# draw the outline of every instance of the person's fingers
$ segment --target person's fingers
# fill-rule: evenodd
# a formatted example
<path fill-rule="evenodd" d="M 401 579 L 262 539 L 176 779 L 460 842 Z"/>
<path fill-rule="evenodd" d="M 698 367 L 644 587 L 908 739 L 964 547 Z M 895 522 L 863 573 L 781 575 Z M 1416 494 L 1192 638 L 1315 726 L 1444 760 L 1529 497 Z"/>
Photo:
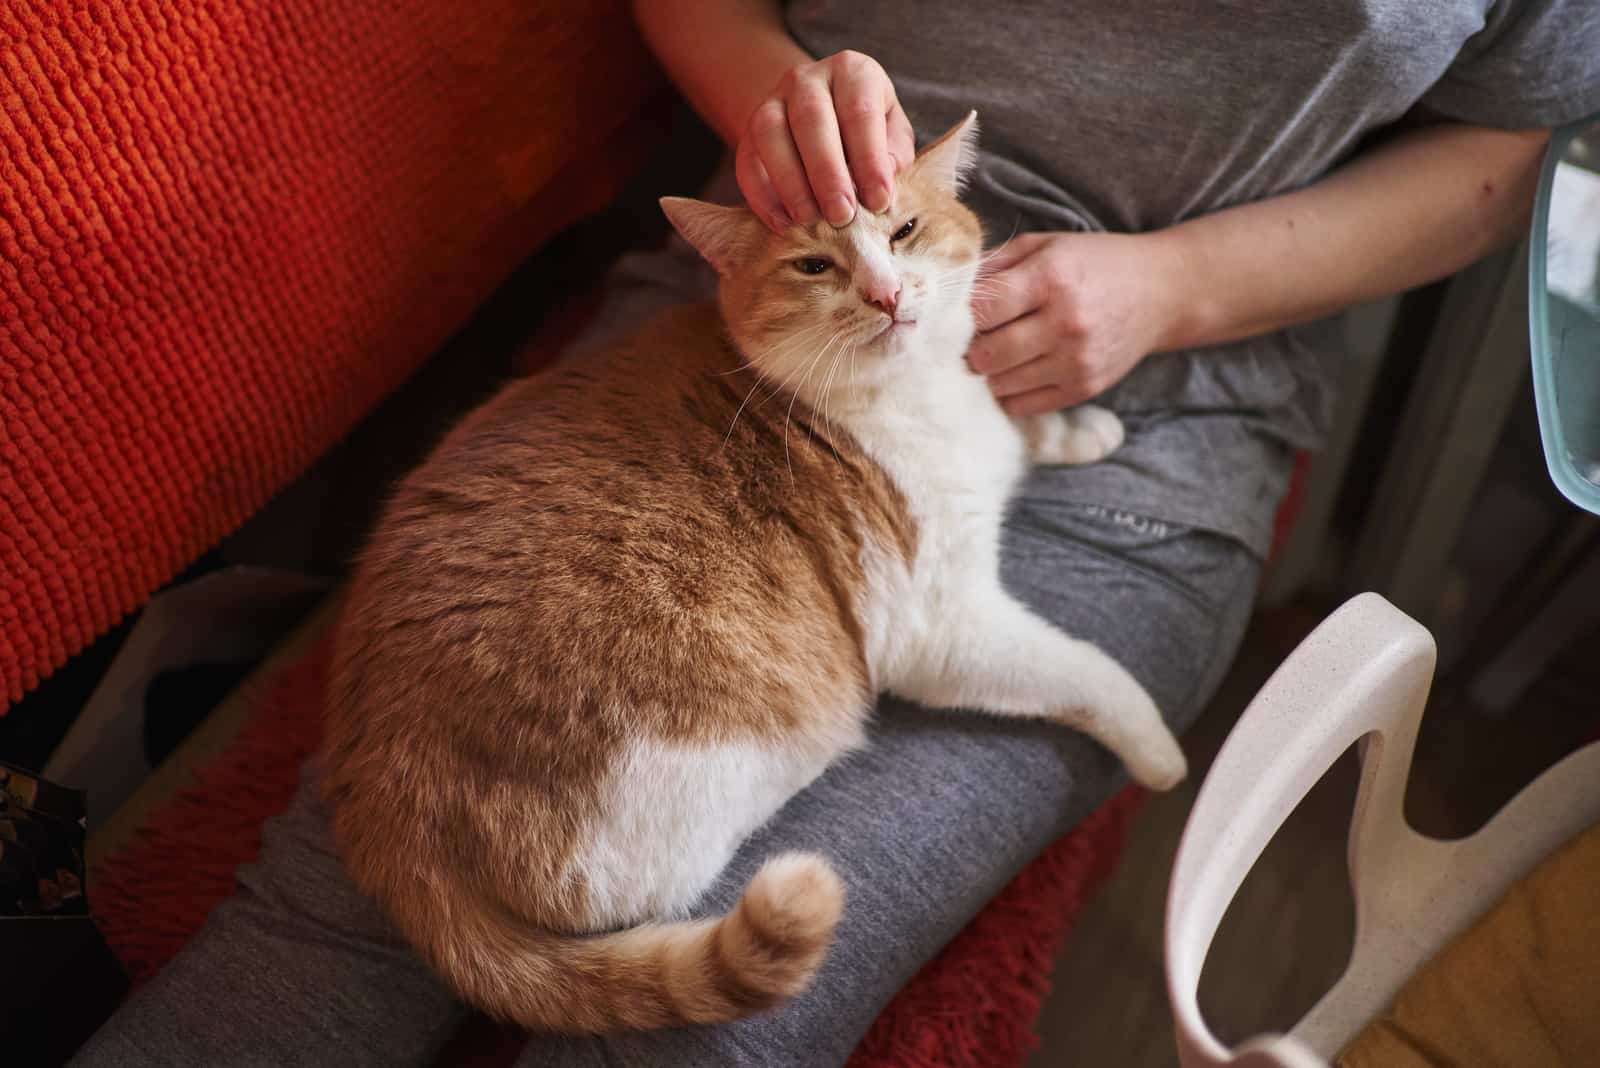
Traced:
<path fill-rule="evenodd" d="M 810 191 L 824 218 L 834 227 L 842 227 L 854 218 L 856 207 L 856 184 L 846 163 L 846 153 L 835 111 L 835 102 L 826 84 L 819 78 L 801 77 L 795 79 L 787 95 L 789 128 L 803 164 Z"/>
<path fill-rule="evenodd" d="M 898 167 L 890 150 L 887 114 L 893 95 L 880 69 L 865 57 L 841 57 L 832 78 L 832 96 L 850 172 L 862 203 L 875 212 L 881 212 L 891 204 L 893 179 Z"/>
<path fill-rule="evenodd" d="M 812 195 L 803 164 L 790 130 L 786 105 L 782 99 L 774 97 L 760 105 L 752 115 L 746 139 L 751 141 L 771 183 L 790 218 L 802 226 L 813 225 L 820 216 L 818 207 Z"/>
<path fill-rule="evenodd" d="M 1001 406 L 1009 414 L 1015 417 L 1023 417 L 1048 413 L 1078 403 L 1088 398 L 1080 396 L 1070 387 L 1048 386 L 1025 393 L 1010 396 L 1001 400 Z"/>
<path fill-rule="evenodd" d="M 996 330 L 976 337 L 969 347 L 967 354 L 968 365 L 977 373 L 992 377 L 1022 366 L 1050 349 L 1052 340 L 1044 316 L 1032 313 L 1013 320 Z"/>
<path fill-rule="evenodd" d="M 1037 266 L 1031 259 L 1025 258 L 1009 268 L 995 272 L 985 271 L 974 284 L 972 304 L 977 329 L 981 332 L 992 331 L 1043 306 L 1047 298 Z"/>
<path fill-rule="evenodd" d="M 1004 372 L 989 377 L 988 382 L 992 394 L 1000 399 L 1023 395 L 1042 388 L 1063 386 L 1061 357 L 1058 353 L 1040 356 Z"/>
<path fill-rule="evenodd" d="M 793 225 L 750 139 L 744 137 L 735 151 L 735 174 L 737 182 L 750 208 L 767 227 L 777 233 L 781 233 Z"/>
<path fill-rule="evenodd" d="M 775 231 L 795 223 L 807 227 L 823 217 L 834 226 L 848 225 L 859 205 L 879 213 L 892 206 L 895 175 L 912 162 L 915 152 L 915 135 L 882 68 L 868 56 L 845 51 L 819 64 L 797 68 L 786 75 L 775 96 L 755 109 L 736 153 L 736 175 L 752 209 Z"/>
<path fill-rule="evenodd" d="M 981 270 L 986 274 L 992 274 L 1009 269 L 1032 255 L 1048 242 L 1052 235 L 1044 233 L 1025 233 L 1014 237 L 984 255 L 981 262 Z"/>

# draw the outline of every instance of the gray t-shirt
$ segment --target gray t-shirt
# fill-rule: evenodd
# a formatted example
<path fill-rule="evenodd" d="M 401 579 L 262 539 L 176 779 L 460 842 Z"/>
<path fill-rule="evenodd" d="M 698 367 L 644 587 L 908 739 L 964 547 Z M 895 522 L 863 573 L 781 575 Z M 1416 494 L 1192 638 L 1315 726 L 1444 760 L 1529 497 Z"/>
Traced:
<path fill-rule="evenodd" d="M 1505 127 L 1552 126 L 1600 111 L 1600 3 L 1595 0 L 1213 0 L 1040 0 L 982 5 L 966 0 L 792 0 L 785 11 L 790 32 L 815 56 L 855 48 L 884 65 L 922 141 L 941 132 L 972 107 L 980 112 L 982 158 L 968 197 L 994 243 L 1022 230 L 1139 232 L 1308 185 L 1350 156 L 1364 137 L 1420 106 L 1444 118 Z M 1286 484 L 1294 450 L 1319 445 L 1329 423 L 1340 341 L 1328 321 L 1228 345 L 1152 356 L 1100 400 L 1125 416 L 1130 441 L 1109 460 L 1063 477 L 1063 496 L 1229 535 L 1266 555 L 1274 507 Z"/>

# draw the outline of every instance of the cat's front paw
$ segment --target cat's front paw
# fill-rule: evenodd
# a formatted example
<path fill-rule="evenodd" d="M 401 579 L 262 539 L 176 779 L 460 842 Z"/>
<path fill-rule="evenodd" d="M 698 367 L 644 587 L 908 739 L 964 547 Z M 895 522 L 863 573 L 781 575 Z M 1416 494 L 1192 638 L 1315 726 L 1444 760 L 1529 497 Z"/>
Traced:
<path fill-rule="evenodd" d="M 1067 463 L 1090 463 L 1104 458 L 1120 447 L 1125 439 L 1125 430 L 1120 418 L 1109 409 L 1095 405 L 1085 404 L 1062 412 L 1069 425 L 1068 442 L 1076 457 L 1061 461 Z"/>
<path fill-rule="evenodd" d="M 1086 404 L 1058 412 L 1032 417 L 1024 421 L 1024 431 L 1029 447 L 1030 457 L 1035 463 L 1080 465 L 1098 461 L 1112 453 L 1124 442 L 1125 434 L 1123 425 L 1118 415 L 1103 407 Z"/>

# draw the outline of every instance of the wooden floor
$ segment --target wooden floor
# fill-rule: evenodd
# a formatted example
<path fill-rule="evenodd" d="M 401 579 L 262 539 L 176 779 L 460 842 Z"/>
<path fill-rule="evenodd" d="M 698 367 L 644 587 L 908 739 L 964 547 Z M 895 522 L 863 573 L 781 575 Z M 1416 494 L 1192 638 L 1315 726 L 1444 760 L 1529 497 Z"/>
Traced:
<path fill-rule="evenodd" d="M 1151 798 L 1138 818 L 1117 874 L 1085 913 L 1057 968 L 1056 985 L 1038 1020 L 1041 1044 L 1028 1068 L 1168 1068 L 1177 1064 L 1164 984 L 1160 929 L 1172 859 L 1197 787 L 1235 720 L 1268 675 L 1332 606 L 1299 604 L 1257 616 L 1229 678 L 1185 741 L 1193 773 L 1180 790 Z M 1353 910 L 1347 883 L 1344 842 L 1355 792 L 1356 764 L 1349 753 L 1303 802 L 1270 845 L 1226 915 L 1207 961 L 1201 985 L 1201 1007 L 1212 1030 L 1225 1042 L 1290 1027 L 1342 973 L 1352 942 Z M 1407 800 L 1408 819 L 1421 831 L 1446 838 L 1471 833 L 1532 778 L 1593 733 L 1600 720 L 1600 638 L 1600 632 L 1579 643 L 1532 689 L 1513 714 L 1499 719 L 1479 715 L 1454 698 L 1448 679 L 1438 684 L 1424 720 Z"/>

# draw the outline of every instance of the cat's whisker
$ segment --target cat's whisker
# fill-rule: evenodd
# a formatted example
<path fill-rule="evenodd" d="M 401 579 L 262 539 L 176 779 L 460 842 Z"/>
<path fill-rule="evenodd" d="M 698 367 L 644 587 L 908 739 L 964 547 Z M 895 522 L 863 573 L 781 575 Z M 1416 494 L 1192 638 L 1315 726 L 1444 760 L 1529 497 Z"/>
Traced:
<path fill-rule="evenodd" d="M 790 348 L 799 347 L 827 332 L 833 325 L 827 322 L 813 324 L 794 335 L 784 338 L 778 347 L 769 353 L 768 357 L 780 355 Z M 714 372 L 718 376 L 729 376 L 745 370 L 758 368 L 758 362 L 753 360 L 729 370 Z"/>
<path fill-rule="evenodd" d="M 837 361 L 842 362 L 842 358 L 847 356 L 850 362 L 850 380 L 849 384 L 852 389 L 858 386 L 855 355 L 859 347 L 859 341 L 852 339 Z"/>
<path fill-rule="evenodd" d="M 980 254 L 979 259 L 980 263 L 986 263 L 999 255 L 1006 245 L 1015 238 L 1020 229 L 1021 219 L 1020 214 L 1014 221 L 1012 231 L 1005 240 L 997 244 L 988 250 Z"/>
<path fill-rule="evenodd" d="M 970 287 L 973 293 L 993 294 L 1020 290 L 1021 286 L 1013 281 L 1002 279 L 997 276 L 980 276 L 971 283 Z M 961 288 L 963 284 L 961 280 L 951 280 L 941 284 L 935 291 L 944 292 Z"/>
<path fill-rule="evenodd" d="M 767 354 L 769 359 L 781 360 L 789 350 L 802 347 L 814 337 L 819 335 L 831 328 L 831 323 L 824 322 L 810 327 L 784 340 L 778 347 Z M 727 432 L 724 437 L 721 447 L 725 448 L 728 443 L 740 417 L 752 398 L 763 383 L 770 384 L 758 371 L 757 380 L 739 406 Z M 787 382 L 777 383 L 773 391 L 757 403 L 763 403 L 782 392 Z M 751 361 L 742 367 L 722 374 L 732 374 L 739 370 L 756 367 L 756 361 Z"/>
<path fill-rule="evenodd" d="M 816 351 L 809 362 L 784 378 L 779 386 L 779 391 L 788 389 L 799 380 L 799 384 L 803 384 L 803 376 L 807 375 L 811 369 L 828 349 L 843 336 L 843 330 L 837 330 Z M 796 344 L 790 347 L 800 348 L 805 346 Z M 785 351 L 780 348 L 779 352 Z"/>
<path fill-rule="evenodd" d="M 794 477 L 789 441 L 789 433 L 793 408 L 798 396 L 798 390 L 791 392 L 791 401 L 785 413 L 784 430 L 783 435 L 786 465 L 792 486 Z"/>
<path fill-rule="evenodd" d="M 775 350 L 780 352 L 790 348 L 798 348 L 827 333 L 834 328 L 830 321 L 825 320 L 813 324 L 784 339 L 779 349 Z"/>
<path fill-rule="evenodd" d="M 817 363 L 833 349 L 835 344 L 843 340 L 845 332 L 841 330 L 834 335 L 826 346 L 820 351 Z M 829 384 L 829 377 L 825 374 L 823 380 L 823 384 L 819 394 L 825 397 Z"/>
<path fill-rule="evenodd" d="M 836 350 L 834 346 L 845 339 L 845 330 L 840 330 L 831 338 L 829 342 L 819 353 L 819 359 L 813 362 L 818 366 L 823 366 L 821 362 L 832 351 L 836 360 L 838 353 L 843 351 L 842 347 Z M 826 365 L 827 369 L 823 373 L 822 387 L 818 392 L 820 400 L 825 401 L 831 378 L 829 372 L 834 364 L 830 363 Z"/>
<path fill-rule="evenodd" d="M 766 354 L 767 363 L 782 364 L 791 351 L 806 349 L 823 335 L 834 329 L 832 322 L 823 322 L 814 324 L 785 339 L 775 348 Z M 793 376 L 791 376 L 785 380 L 785 387 Z"/>
<path fill-rule="evenodd" d="M 800 390 L 808 382 L 812 371 L 832 345 L 843 336 L 843 331 L 839 331 L 822 347 L 805 367 L 799 384 L 792 392 L 790 404 L 785 415 L 784 440 L 786 464 L 792 484 L 794 479 L 789 442 L 789 431 L 791 423 L 793 408 L 798 398 Z"/>
<path fill-rule="evenodd" d="M 852 341 L 835 353 L 831 361 L 820 392 L 821 407 L 820 412 L 821 417 L 831 433 L 833 426 L 827 415 L 827 405 L 834 377 L 843 357 L 847 352 L 853 355 L 854 349 L 854 342 Z"/>
<path fill-rule="evenodd" d="M 724 438 L 721 447 L 725 449 L 741 415 L 751 398 L 760 387 L 763 382 L 759 376 L 739 406 Z"/>

